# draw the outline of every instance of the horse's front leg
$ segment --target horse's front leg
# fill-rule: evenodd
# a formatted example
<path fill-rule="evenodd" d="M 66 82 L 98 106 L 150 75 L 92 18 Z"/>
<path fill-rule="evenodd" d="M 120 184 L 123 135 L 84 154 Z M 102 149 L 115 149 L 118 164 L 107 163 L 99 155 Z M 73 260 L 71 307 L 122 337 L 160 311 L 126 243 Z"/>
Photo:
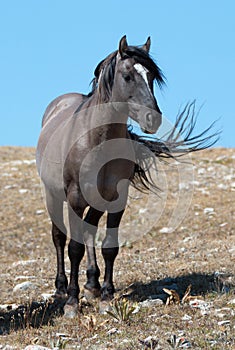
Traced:
<path fill-rule="evenodd" d="M 116 213 L 108 213 L 107 222 L 107 227 L 106 236 L 102 244 L 102 253 L 105 263 L 105 269 L 104 280 L 101 291 L 101 302 L 107 302 L 113 299 L 114 291 L 115 291 L 113 281 L 113 270 L 114 262 L 119 250 L 118 235 L 118 230 L 119 226 L 124 210 Z M 103 303 L 103 304 L 105 308 L 105 303 Z M 102 305 L 101 310 L 102 312 Z"/>
<path fill-rule="evenodd" d="M 90 208 L 84 220 L 84 241 L 86 246 L 87 256 L 87 282 L 84 287 L 85 289 L 85 295 L 89 298 L 97 297 L 100 296 L 100 291 L 101 287 L 99 281 L 100 272 L 99 268 L 97 264 L 95 248 L 95 237 L 97 230 L 98 224 L 100 219 L 103 214 L 103 212 L 97 210 L 91 207 Z"/>

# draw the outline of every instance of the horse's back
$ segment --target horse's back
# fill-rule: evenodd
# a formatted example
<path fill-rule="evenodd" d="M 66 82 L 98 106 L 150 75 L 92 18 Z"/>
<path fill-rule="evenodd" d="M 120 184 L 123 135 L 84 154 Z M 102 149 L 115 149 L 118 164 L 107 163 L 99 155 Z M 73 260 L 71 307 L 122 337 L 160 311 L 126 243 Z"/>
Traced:
<path fill-rule="evenodd" d="M 59 96 L 52 101 L 47 107 L 43 116 L 42 123 L 42 127 L 48 122 L 59 115 L 62 112 L 66 110 L 71 108 L 75 108 L 76 111 L 76 109 L 81 103 L 85 97 L 84 95 L 77 93 L 67 93 L 69 94 L 64 94 Z M 67 115 L 63 116 L 66 117 L 66 116 Z"/>
<path fill-rule="evenodd" d="M 47 107 L 42 120 L 42 128 L 38 142 L 36 154 L 37 168 L 40 176 L 46 187 L 50 187 L 54 184 L 57 188 L 63 186 L 62 181 L 63 161 L 63 136 L 66 128 L 66 124 L 68 124 L 75 112 L 86 97 L 87 96 L 76 93 L 68 93 L 60 96 L 53 100 Z"/>

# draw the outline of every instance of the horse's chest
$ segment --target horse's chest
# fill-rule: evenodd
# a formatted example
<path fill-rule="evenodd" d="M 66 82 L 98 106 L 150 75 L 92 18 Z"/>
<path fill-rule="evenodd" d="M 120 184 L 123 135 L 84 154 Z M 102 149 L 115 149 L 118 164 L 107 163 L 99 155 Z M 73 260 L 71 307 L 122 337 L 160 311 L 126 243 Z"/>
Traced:
<path fill-rule="evenodd" d="M 80 179 L 80 188 L 84 197 L 90 206 L 96 207 L 99 206 L 99 210 L 106 210 L 110 206 L 116 205 L 118 209 L 125 206 L 129 184 L 134 172 L 134 163 L 131 161 L 123 159 L 114 159 L 99 167 L 92 167 L 86 171 Z"/>

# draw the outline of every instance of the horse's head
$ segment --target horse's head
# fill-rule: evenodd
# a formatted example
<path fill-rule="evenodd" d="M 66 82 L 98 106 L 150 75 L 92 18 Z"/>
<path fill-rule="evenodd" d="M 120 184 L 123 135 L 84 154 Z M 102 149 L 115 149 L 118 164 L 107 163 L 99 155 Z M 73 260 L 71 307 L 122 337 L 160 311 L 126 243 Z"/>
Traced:
<path fill-rule="evenodd" d="M 127 103 L 129 116 L 133 119 L 138 122 L 143 132 L 148 133 L 155 133 L 161 124 L 162 119 L 162 115 L 157 103 L 153 90 L 154 80 L 157 80 L 160 86 L 164 81 L 161 71 L 149 55 L 150 43 L 150 37 L 142 47 L 128 46 L 126 39 L 126 35 L 120 40 L 119 49 L 117 53 L 114 79 L 112 89 L 112 101 Z"/>

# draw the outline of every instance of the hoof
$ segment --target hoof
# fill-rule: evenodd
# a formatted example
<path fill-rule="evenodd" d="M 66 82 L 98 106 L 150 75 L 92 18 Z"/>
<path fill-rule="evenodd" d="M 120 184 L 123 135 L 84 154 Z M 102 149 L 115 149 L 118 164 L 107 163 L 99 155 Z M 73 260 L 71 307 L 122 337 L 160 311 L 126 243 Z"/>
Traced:
<path fill-rule="evenodd" d="M 74 304 L 72 305 L 66 304 L 64 308 L 64 317 L 69 319 L 76 318 L 74 317 L 78 316 L 78 304 Z"/>
<path fill-rule="evenodd" d="M 111 311 L 111 306 L 110 301 L 103 300 L 105 301 L 100 301 L 99 306 L 99 313 L 102 314 L 107 314 L 107 311 Z"/>
<path fill-rule="evenodd" d="M 100 297 L 101 293 L 102 292 L 98 289 L 91 289 L 91 290 L 86 288 L 85 286 L 84 288 L 84 294 L 85 298 L 89 301 L 93 300 L 99 297 Z"/>

